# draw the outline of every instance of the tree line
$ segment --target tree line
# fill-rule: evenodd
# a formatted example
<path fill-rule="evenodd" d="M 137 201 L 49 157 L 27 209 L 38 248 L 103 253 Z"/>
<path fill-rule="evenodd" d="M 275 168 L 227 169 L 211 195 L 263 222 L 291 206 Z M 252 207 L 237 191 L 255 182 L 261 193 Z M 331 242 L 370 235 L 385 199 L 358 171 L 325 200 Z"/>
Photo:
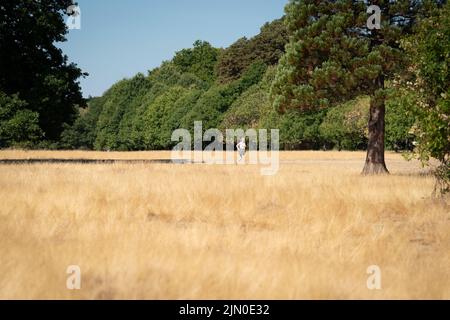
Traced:
<path fill-rule="evenodd" d="M 282 149 L 330 149 L 361 150 L 367 147 L 368 135 L 366 127 L 369 114 L 369 98 L 363 95 L 327 110 L 291 110 L 281 115 L 273 106 L 270 95 L 271 86 L 277 74 L 278 60 L 284 53 L 284 48 L 289 40 L 284 22 L 281 18 L 265 25 L 259 34 L 250 39 L 242 38 L 226 49 L 215 48 L 205 41 L 196 41 L 191 48 L 178 51 L 171 61 L 167 61 L 146 75 L 139 74 L 130 79 L 124 79 L 115 84 L 101 97 L 93 98 L 88 101 L 88 108 L 80 108 L 80 114 L 75 123 L 64 131 L 59 147 L 71 149 L 117 150 L 121 151 L 170 149 L 174 144 L 170 138 L 173 131 L 178 128 L 192 129 L 194 121 L 202 121 L 204 128 L 234 129 L 263 128 L 280 128 L 280 144 Z M 407 150 L 413 147 L 414 135 L 410 132 L 414 122 L 414 116 L 406 111 L 413 103 L 407 94 L 398 94 L 393 88 L 389 94 L 387 120 L 387 148 L 394 150 Z"/>

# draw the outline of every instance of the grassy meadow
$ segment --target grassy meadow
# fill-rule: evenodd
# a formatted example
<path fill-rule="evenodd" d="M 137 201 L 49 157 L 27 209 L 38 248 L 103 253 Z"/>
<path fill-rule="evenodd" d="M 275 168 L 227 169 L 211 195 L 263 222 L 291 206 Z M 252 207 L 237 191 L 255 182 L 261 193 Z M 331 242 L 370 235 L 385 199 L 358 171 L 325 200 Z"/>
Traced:
<path fill-rule="evenodd" d="M 365 157 L 364 152 L 280 152 L 280 169 L 275 176 L 262 176 L 257 165 L 155 164 L 0 164 L 0 299 L 328 299 L 450 299 L 450 211 L 448 205 L 430 199 L 435 180 L 416 162 L 406 162 L 400 154 L 386 153 L 387 165 L 392 175 L 367 177 L 360 176 Z M 170 152 L 69 152 L 0 150 L 0 159 L 53 158 L 122 159 L 162 159 L 170 157 Z M 67 270 L 68 265 L 80 265 L 82 277 L 80 290 L 66 289 Z M 368 290 L 366 283 L 369 276 L 366 271 L 371 264 L 381 268 L 382 289 Z"/>

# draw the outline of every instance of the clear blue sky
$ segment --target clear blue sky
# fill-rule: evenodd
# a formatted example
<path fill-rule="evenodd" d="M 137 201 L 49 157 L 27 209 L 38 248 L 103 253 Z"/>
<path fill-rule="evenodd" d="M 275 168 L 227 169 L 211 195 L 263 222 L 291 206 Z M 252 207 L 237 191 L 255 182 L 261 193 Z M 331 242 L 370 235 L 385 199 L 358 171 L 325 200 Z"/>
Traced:
<path fill-rule="evenodd" d="M 288 0 L 78 0 L 81 11 L 81 30 L 70 30 L 67 36 L 68 41 L 58 45 L 68 56 L 70 61 L 75 63 L 91 75 L 81 81 L 84 97 L 100 95 L 118 80 L 130 77 L 139 72 L 145 72 L 160 65 L 162 61 L 170 59 L 180 49 L 191 47 L 195 40 L 205 40 L 217 47 L 227 47 L 242 36 L 250 37 L 256 35 L 264 23 L 283 16 L 284 7 Z"/>

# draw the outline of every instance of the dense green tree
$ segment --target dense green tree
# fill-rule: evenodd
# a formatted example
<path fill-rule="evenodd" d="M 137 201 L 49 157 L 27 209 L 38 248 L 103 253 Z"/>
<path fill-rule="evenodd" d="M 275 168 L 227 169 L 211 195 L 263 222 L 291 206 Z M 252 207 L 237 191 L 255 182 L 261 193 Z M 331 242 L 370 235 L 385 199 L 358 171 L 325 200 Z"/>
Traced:
<path fill-rule="evenodd" d="M 241 78 L 228 84 L 220 85 L 212 87 L 200 97 L 194 107 L 185 115 L 181 121 L 182 128 L 193 128 L 195 121 L 203 121 L 203 129 L 214 128 L 218 128 L 222 122 L 224 114 L 238 97 L 251 87 L 261 81 L 267 68 L 265 64 L 260 62 L 256 62 L 250 66 Z"/>
<path fill-rule="evenodd" d="M 411 91 L 412 95 L 417 96 L 417 106 L 414 110 L 417 121 L 416 125 L 417 143 L 416 154 L 426 164 L 431 157 L 439 160 L 440 165 L 435 171 L 437 181 L 435 193 L 444 194 L 450 192 L 450 71 L 450 3 L 447 3 L 442 9 L 432 11 L 430 17 L 422 19 L 419 25 L 418 32 L 413 36 L 405 40 L 403 44 L 410 58 L 414 78 L 406 84 L 407 89 Z"/>
<path fill-rule="evenodd" d="M 238 40 L 229 47 L 223 51 L 219 57 L 219 61 L 216 67 L 218 78 L 219 83 L 227 83 L 232 81 L 238 79 L 244 70 L 251 64 L 251 60 L 250 55 L 251 55 L 249 41 L 247 38 L 243 37 Z"/>
<path fill-rule="evenodd" d="M 181 120 L 183 117 L 195 103 L 203 91 L 197 90 L 191 90 L 178 86 L 174 86 L 160 96 L 149 106 L 144 115 L 144 130 L 146 149 L 167 149 L 172 145 L 171 136 L 173 131 L 181 127 Z"/>
<path fill-rule="evenodd" d="M 312 149 L 316 150 L 328 147 L 331 143 L 323 138 L 320 133 L 320 126 L 325 116 L 326 113 L 323 109 L 318 111 L 314 110 L 307 112 L 301 112 L 297 110 L 288 110 L 280 119 L 280 127 L 281 145 L 285 150 L 306 149 Z"/>
<path fill-rule="evenodd" d="M 221 129 L 232 128 L 240 128 L 245 130 L 249 128 L 262 129 L 280 129 L 280 148 L 285 149 L 317 149 L 321 148 L 324 142 L 319 133 L 319 127 L 324 117 L 325 112 L 321 111 L 303 112 L 292 110 L 282 115 L 278 114 L 271 104 L 269 94 L 270 86 L 275 76 L 276 68 L 273 66 L 268 68 L 262 80 L 258 84 L 254 85 L 244 92 L 231 106 L 225 114 L 221 125 Z"/>
<path fill-rule="evenodd" d="M 112 86 L 105 94 L 106 99 L 97 123 L 97 135 L 95 143 L 95 148 L 101 150 L 127 150 L 126 142 L 119 140 L 118 136 L 120 125 L 124 117 L 127 113 L 132 112 L 137 104 L 135 100 L 140 100 L 143 95 L 147 92 L 150 86 L 149 79 L 142 74 L 139 74 L 131 79 L 125 79 Z"/>
<path fill-rule="evenodd" d="M 184 49 L 176 53 L 175 57 L 173 59 L 173 64 L 179 68 L 182 73 L 190 73 L 194 75 L 205 82 L 210 83 L 215 80 L 215 75 L 214 71 L 217 60 L 219 49 L 213 47 L 207 42 L 198 40 L 194 44 L 192 49 Z"/>
<path fill-rule="evenodd" d="M 73 4 L 71 0 L 47 0 L 43 1 L 27 0 L 19 0 L 15 1 L 2 1 L 0 8 L 0 90 L 9 95 L 18 94 L 19 99 L 25 101 L 29 110 L 38 114 L 39 125 L 48 140 L 58 140 L 65 123 L 71 124 L 76 117 L 76 105 L 84 105 L 78 80 L 84 74 L 73 64 L 68 63 L 68 59 L 55 44 L 66 40 L 67 27 L 63 18 L 67 8 Z"/>
<path fill-rule="evenodd" d="M 80 115 L 74 122 L 72 125 L 67 125 L 61 135 L 61 139 L 58 147 L 61 149 L 85 150 L 89 150 L 94 147 L 90 138 L 92 133 L 91 129 L 88 124 L 84 116 Z"/>
<path fill-rule="evenodd" d="M 220 128 L 223 130 L 229 128 L 235 129 L 236 128 L 240 128 L 244 129 L 260 127 L 261 119 L 271 112 L 272 107 L 270 102 L 269 95 L 270 84 L 273 80 L 276 70 L 275 66 L 269 66 L 261 80 L 255 84 L 251 86 L 238 97 L 231 105 L 224 115 Z"/>
<path fill-rule="evenodd" d="M 232 103 L 232 96 L 226 85 L 221 85 L 212 87 L 200 97 L 194 106 L 185 114 L 181 120 L 181 127 L 193 131 L 194 121 L 202 121 L 204 129 L 213 128 L 217 128 L 221 123 L 223 114 Z"/>
<path fill-rule="evenodd" d="M 251 39 L 243 38 L 238 40 L 220 54 L 216 68 L 219 83 L 227 83 L 240 78 L 245 71 L 256 61 L 260 61 L 269 66 L 276 64 L 284 52 L 285 45 L 288 41 L 287 30 L 282 18 L 266 24 L 261 29 L 260 33 Z"/>
<path fill-rule="evenodd" d="M 386 103 L 386 148 L 392 150 L 398 151 L 403 150 L 412 150 L 416 136 L 413 132 L 413 129 L 416 119 L 414 112 L 416 101 L 415 93 L 410 93 L 403 90 L 398 90 L 397 88 L 393 88 L 388 91 Z"/>
<path fill-rule="evenodd" d="M 277 64 L 280 58 L 285 52 L 285 47 L 289 39 L 287 29 L 283 18 L 281 18 L 264 24 L 260 31 L 260 33 L 250 40 L 251 60 L 260 60 L 269 66 Z"/>
<path fill-rule="evenodd" d="M 94 145 L 97 134 L 97 122 L 102 110 L 105 99 L 105 97 L 98 97 L 92 98 L 87 102 L 88 107 L 84 109 L 80 108 L 78 116 L 73 125 L 67 125 L 64 131 L 62 132 L 59 147 L 65 149 L 83 149 L 90 150 L 94 148 Z"/>
<path fill-rule="evenodd" d="M 324 140 L 332 143 L 337 149 L 356 150 L 367 148 L 367 123 L 369 115 L 369 97 L 360 97 L 328 110 L 325 118 L 320 126 L 320 133 Z"/>
<path fill-rule="evenodd" d="M 223 120 L 221 124 L 222 129 L 240 128 L 245 130 L 249 128 L 255 128 L 258 126 L 261 115 L 261 111 L 269 104 L 269 99 L 267 91 L 266 92 L 261 84 L 256 84 L 243 93 L 230 107 L 223 116 Z"/>
<path fill-rule="evenodd" d="M 149 136 L 146 135 L 149 129 L 147 121 L 149 118 L 149 110 L 153 110 L 152 105 L 159 97 L 165 94 L 173 88 L 183 88 L 189 91 L 188 97 L 183 96 L 175 107 L 167 110 L 170 113 L 166 119 L 170 124 L 170 128 L 175 124 L 172 130 L 177 129 L 183 117 L 193 106 L 201 94 L 208 88 L 210 84 L 202 80 L 192 73 L 181 73 L 170 63 L 165 63 L 162 67 L 150 72 L 149 79 L 151 87 L 139 101 L 138 107 L 135 110 L 128 118 L 124 117 L 120 126 L 121 127 L 119 135 L 127 138 L 129 143 L 127 145 L 129 150 L 139 150 L 149 148 L 156 148 L 154 143 L 151 142 Z M 161 141 L 160 135 L 157 135 L 157 141 Z M 165 148 L 170 144 L 170 135 L 167 144 Z M 184 105 L 178 105 L 180 103 L 184 101 Z"/>
<path fill-rule="evenodd" d="M 32 111 L 27 108 L 28 103 L 19 99 L 18 95 L 9 96 L 0 91 L 0 148 L 9 147 L 31 147 L 41 138 L 43 134 L 38 122 L 38 114 Z"/>
<path fill-rule="evenodd" d="M 381 8 L 381 29 L 369 29 L 367 25 L 368 16 L 366 2 L 346 0 L 332 1 L 302 0 L 291 0 L 286 9 L 286 21 L 290 38 L 285 55 L 280 59 L 279 70 L 271 91 L 275 106 L 281 111 L 291 108 L 303 110 L 319 109 L 337 105 L 365 94 L 371 96 L 368 131 L 368 145 L 366 163 L 362 173 L 366 174 L 387 173 L 384 157 L 385 105 L 385 81 L 404 69 L 404 52 L 399 45 L 400 39 L 410 32 L 423 3 L 416 1 L 371 1 Z"/>

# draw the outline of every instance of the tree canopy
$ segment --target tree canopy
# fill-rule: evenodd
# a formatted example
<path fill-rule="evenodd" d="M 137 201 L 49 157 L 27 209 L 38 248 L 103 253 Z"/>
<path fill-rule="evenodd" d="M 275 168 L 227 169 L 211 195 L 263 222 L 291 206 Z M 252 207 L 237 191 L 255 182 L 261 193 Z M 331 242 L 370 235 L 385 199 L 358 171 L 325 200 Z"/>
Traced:
<path fill-rule="evenodd" d="M 416 154 L 424 163 L 428 163 L 430 157 L 439 160 L 440 164 L 435 172 L 437 178 L 436 194 L 450 193 L 450 68 L 450 3 L 446 3 L 441 10 L 434 9 L 430 12 L 429 16 L 422 19 L 419 24 L 418 31 L 412 36 L 404 39 L 403 46 L 407 52 L 411 62 L 412 77 L 403 79 L 403 86 L 409 91 L 409 95 L 415 98 L 411 104 L 415 115 L 415 131 L 417 138 Z"/>
<path fill-rule="evenodd" d="M 44 137 L 49 140 L 58 140 L 65 124 L 72 124 L 77 114 L 76 107 L 84 104 L 78 79 L 85 74 L 74 64 L 68 63 L 68 59 L 54 43 L 65 41 L 67 30 L 63 15 L 69 6 L 73 4 L 71 0 L 48 0 L 44 1 L 20 0 L 18 1 L 4 1 L 0 6 L 0 91 L 10 96 L 17 95 L 18 99 L 26 102 L 27 110 L 34 112 L 33 117 L 37 116 L 38 123 Z M 29 112 L 27 118 L 32 117 Z"/>
<path fill-rule="evenodd" d="M 283 19 L 277 19 L 270 23 L 266 23 L 261 29 L 260 33 L 251 39 L 243 38 L 239 39 L 229 47 L 222 51 L 219 56 L 216 68 L 217 77 L 220 83 L 226 83 L 237 79 L 256 61 L 260 61 L 269 66 L 277 64 L 280 57 L 283 55 L 285 46 L 288 41 L 287 30 Z"/>

